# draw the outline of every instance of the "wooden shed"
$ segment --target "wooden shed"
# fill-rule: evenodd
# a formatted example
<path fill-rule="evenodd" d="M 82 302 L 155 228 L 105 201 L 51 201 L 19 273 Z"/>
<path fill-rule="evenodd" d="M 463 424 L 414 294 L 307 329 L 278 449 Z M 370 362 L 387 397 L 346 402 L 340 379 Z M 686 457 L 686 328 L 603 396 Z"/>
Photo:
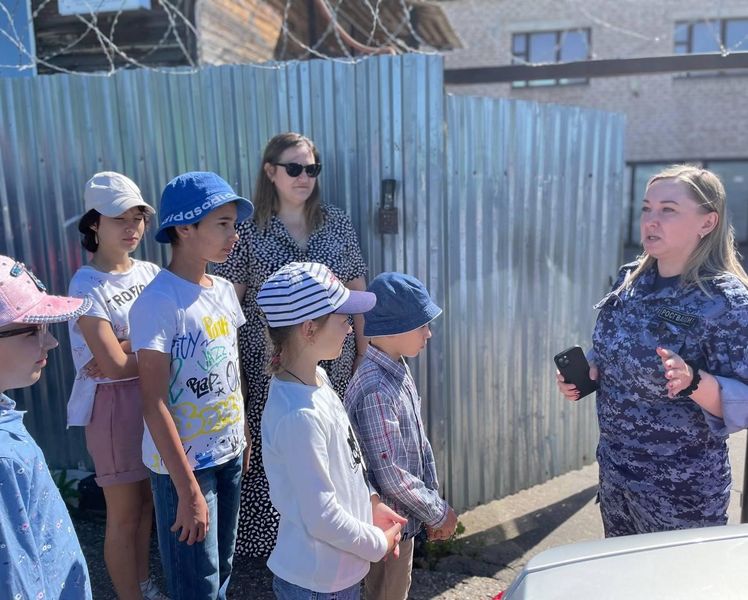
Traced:
<path fill-rule="evenodd" d="M 439 4 L 433 0 L 150 0 L 150 8 L 66 15 L 60 14 L 58 0 L 31 0 L 39 74 L 63 71 L 104 71 L 125 66 L 169 67 L 229 64 L 324 57 L 340 57 L 387 53 L 400 53 L 415 49 L 445 50 L 461 47 L 460 42 Z"/>

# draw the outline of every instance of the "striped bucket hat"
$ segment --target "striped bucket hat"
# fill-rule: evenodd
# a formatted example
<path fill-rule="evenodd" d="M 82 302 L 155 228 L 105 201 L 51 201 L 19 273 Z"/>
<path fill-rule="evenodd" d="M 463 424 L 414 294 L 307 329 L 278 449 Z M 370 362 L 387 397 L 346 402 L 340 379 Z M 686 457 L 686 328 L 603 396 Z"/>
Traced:
<path fill-rule="evenodd" d="M 303 263 L 294 262 L 286 265 L 278 270 L 265 281 L 257 296 L 257 302 L 265 316 L 269 328 L 276 328 L 294 325 L 332 313 L 351 314 L 360 314 L 371 310 L 377 301 L 374 293 L 360 291 L 352 291 L 345 287 L 327 267 L 321 264 L 309 262 Z"/>

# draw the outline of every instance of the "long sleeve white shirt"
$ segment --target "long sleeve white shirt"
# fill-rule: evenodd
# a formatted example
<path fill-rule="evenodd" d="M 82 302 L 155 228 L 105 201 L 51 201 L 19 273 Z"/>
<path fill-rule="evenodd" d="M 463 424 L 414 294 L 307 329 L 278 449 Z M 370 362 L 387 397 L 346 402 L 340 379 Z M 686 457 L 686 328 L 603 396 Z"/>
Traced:
<path fill-rule="evenodd" d="M 370 564 L 383 558 L 387 550 L 387 541 L 383 532 L 372 524 L 371 495 L 365 478 L 363 459 L 342 403 L 330 385 L 323 370 L 318 368 L 318 375 L 325 383 L 319 387 L 272 379 L 261 423 L 263 461 L 270 487 L 270 499 L 281 516 L 276 546 L 268 561 L 268 566 L 275 575 L 291 583 L 318 592 L 329 593 L 342 590 L 360 581 L 368 572 Z"/>

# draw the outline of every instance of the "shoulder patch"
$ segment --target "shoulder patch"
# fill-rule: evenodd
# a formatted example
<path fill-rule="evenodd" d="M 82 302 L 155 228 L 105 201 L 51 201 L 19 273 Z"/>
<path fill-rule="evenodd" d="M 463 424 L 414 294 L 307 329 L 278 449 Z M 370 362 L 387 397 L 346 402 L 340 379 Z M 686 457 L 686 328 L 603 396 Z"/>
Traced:
<path fill-rule="evenodd" d="M 658 317 L 663 320 L 682 327 L 691 328 L 696 322 L 698 318 L 697 315 L 693 315 L 669 308 L 663 307 L 656 312 Z"/>
<path fill-rule="evenodd" d="M 717 293 L 725 298 L 730 308 L 734 308 L 748 305 L 748 290 L 744 284 L 735 276 L 729 273 L 725 273 L 709 280 L 709 284 L 715 289 Z"/>

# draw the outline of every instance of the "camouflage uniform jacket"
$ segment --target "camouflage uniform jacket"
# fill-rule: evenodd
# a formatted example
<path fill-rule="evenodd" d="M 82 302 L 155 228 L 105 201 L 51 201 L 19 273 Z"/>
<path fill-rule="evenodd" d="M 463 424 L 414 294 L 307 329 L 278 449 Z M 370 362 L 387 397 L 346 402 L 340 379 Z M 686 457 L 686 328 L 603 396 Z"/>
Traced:
<path fill-rule="evenodd" d="M 600 389 L 597 394 L 597 407 L 600 430 L 598 453 L 601 475 L 635 492 L 659 491 L 665 494 L 719 495 L 729 493 L 730 473 L 725 440 L 729 432 L 745 427 L 748 417 L 748 291 L 738 279 L 728 274 L 706 281 L 707 295 L 697 286 L 655 288 L 656 267 L 642 274 L 630 288 L 619 294 L 610 291 L 596 306 L 600 311 L 593 335 L 593 349 L 589 356 L 599 367 Z M 655 350 L 658 345 L 670 349 L 719 379 L 725 417 L 718 418 L 703 410 L 688 397 L 668 398 L 662 362 Z M 637 264 L 632 263 L 621 268 L 615 291 Z"/>

